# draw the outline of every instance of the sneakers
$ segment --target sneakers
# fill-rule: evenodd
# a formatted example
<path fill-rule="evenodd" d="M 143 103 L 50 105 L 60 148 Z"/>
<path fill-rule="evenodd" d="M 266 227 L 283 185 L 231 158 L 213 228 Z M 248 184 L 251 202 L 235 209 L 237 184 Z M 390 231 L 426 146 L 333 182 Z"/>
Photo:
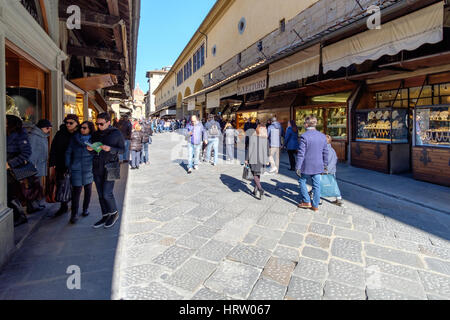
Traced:
<path fill-rule="evenodd" d="M 299 209 L 300 208 L 307 209 L 311 209 L 312 207 L 311 203 L 302 203 L 298 204 Z"/>
<path fill-rule="evenodd" d="M 105 229 L 112 228 L 117 221 L 119 216 L 119 214 L 117 210 L 115 213 L 110 214 L 107 220 L 104 225 Z"/>
<path fill-rule="evenodd" d="M 338 199 L 336 199 L 336 200 L 332 202 L 334 204 L 341 207 L 343 206 L 343 204 L 342 200 Z"/>
<path fill-rule="evenodd" d="M 82 216 L 85 217 L 89 216 L 90 212 L 89 214 L 89 211 L 85 210 L 87 211 L 83 211 Z"/>
<path fill-rule="evenodd" d="M 269 172 L 270 173 L 277 173 L 278 172 L 278 168 L 276 167 L 274 167 L 270 169 Z"/>
<path fill-rule="evenodd" d="M 315 212 L 318 212 L 319 210 L 319 209 L 315 207 L 311 207 L 310 209 Z"/>
<path fill-rule="evenodd" d="M 194 168 L 194 170 L 198 170 L 198 165 L 195 165 Z"/>
<path fill-rule="evenodd" d="M 193 173 L 192 172 L 192 169 L 190 167 L 187 172 L 189 174 Z"/>
<path fill-rule="evenodd" d="M 93 228 L 96 229 L 103 227 L 104 227 L 105 223 L 108 219 L 109 218 L 109 214 L 105 214 L 107 215 L 103 215 L 101 220 L 100 220 L 93 225 Z"/>

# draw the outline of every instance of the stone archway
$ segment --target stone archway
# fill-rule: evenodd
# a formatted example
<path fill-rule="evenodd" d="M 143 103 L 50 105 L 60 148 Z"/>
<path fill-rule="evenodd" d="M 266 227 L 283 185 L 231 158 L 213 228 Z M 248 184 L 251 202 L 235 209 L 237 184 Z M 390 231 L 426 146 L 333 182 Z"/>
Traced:
<path fill-rule="evenodd" d="M 194 89 L 194 93 L 195 93 L 203 89 L 203 84 L 201 80 L 202 79 L 198 79 L 195 84 Z"/>
<path fill-rule="evenodd" d="M 186 87 L 184 97 L 185 99 L 186 97 L 191 95 L 191 89 L 188 87 Z"/>

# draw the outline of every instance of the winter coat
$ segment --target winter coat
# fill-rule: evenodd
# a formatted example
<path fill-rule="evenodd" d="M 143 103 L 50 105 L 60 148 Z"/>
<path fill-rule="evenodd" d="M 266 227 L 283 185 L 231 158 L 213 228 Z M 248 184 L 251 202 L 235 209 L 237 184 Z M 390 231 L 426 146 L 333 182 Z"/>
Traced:
<path fill-rule="evenodd" d="M 220 137 L 221 135 L 221 128 L 220 123 L 214 120 L 210 120 L 205 124 L 205 128 L 207 133 L 207 139 L 211 139 Z M 215 131 L 217 132 L 214 132 L 214 129 L 217 129 Z M 215 128 L 214 127 L 215 125 Z"/>
<path fill-rule="evenodd" d="M 11 168 L 16 168 L 21 166 L 25 164 L 30 161 L 32 150 L 28 138 L 27 134 L 24 129 L 20 133 L 14 132 L 7 136 L 7 162 Z"/>
<path fill-rule="evenodd" d="M 117 129 L 119 129 L 123 136 L 125 140 L 130 140 L 132 131 L 132 125 L 130 121 L 126 120 L 120 120 L 117 125 Z"/>
<path fill-rule="evenodd" d="M 151 128 L 149 124 L 148 123 L 145 123 L 142 125 L 143 141 L 141 142 L 145 143 L 149 143 L 150 138 L 151 134 Z"/>
<path fill-rule="evenodd" d="M 101 176 L 105 175 L 105 170 L 104 165 L 110 163 L 115 162 L 119 162 L 119 158 L 118 155 L 125 153 L 125 140 L 123 136 L 120 131 L 116 128 L 110 126 L 109 128 L 103 131 L 99 130 L 92 134 L 92 143 L 100 142 L 104 145 L 111 147 L 110 153 L 102 150 L 98 155 L 94 150 L 90 153 L 94 155 L 93 165 L 93 169 L 94 175 Z"/>
<path fill-rule="evenodd" d="M 264 166 L 269 162 L 269 156 L 268 141 L 267 137 L 263 136 L 259 136 L 254 134 L 249 137 L 249 147 L 248 152 L 246 156 L 246 159 L 249 163 L 252 172 L 256 174 L 261 174 Z"/>
<path fill-rule="evenodd" d="M 276 122 L 271 123 L 273 124 L 269 126 L 268 130 L 269 144 L 271 148 L 280 148 L 281 146 L 281 138 L 284 137 L 284 132 L 283 128 L 280 123 L 276 121 Z"/>
<path fill-rule="evenodd" d="M 326 145 L 328 146 L 328 173 L 331 174 L 336 174 L 338 158 L 336 153 L 331 144 Z"/>
<path fill-rule="evenodd" d="M 143 147 L 143 145 L 144 133 L 141 131 L 134 130 L 131 135 L 131 139 L 130 148 L 131 151 L 141 151 Z"/>
<path fill-rule="evenodd" d="M 188 142 L 192 144 L 197 145 L 201 144 L 204 140 L 207 140 L 207 134 L 205 129 L 202 123 L 198 122 L 195 126 L 191 123 L 186 127 L 186 131 L 188 140 Z M 189 136 L 189 132 L 193 132 L 192 136 Z"/>
<path fill-rule="evenodd" d="M 313 129 L 309 130 L 309 128 L 301 137 L 299 148 L 297 156 L 297 160 L 296 169 L 301 171 L 302 174 L 311 175 L 321 174 L 324 172 L 324 168 L 328 165 L 328 149 L 326 136 L 322 133 Z"/>
<path fill-rule="evenodd" d="M 56 166 L 56 173 L 60 174 L 64 173 L 67 169 L 65 162 L 65 154 L 72 138 L 73 134 L 68 131 L 65 124 L 60 126 L 60 130 L 58 131 L 53 139 L 50 152 L 49 166 L 51 167 Z"/>
<path fill-rule="evenodd" d="M 78 187 L 87 185 L 93 183 L 93 156 L 87 149 L 86 143 L 82 141 L 82 137 L 83 137 L 80 133 L 76 133 L 72 138 L 68 148 L 65 155 L 67 168 L 69 168 L 71 173 L 71 180 L 72 186 Z M 87 142 L 91 142 L 91 137 L 87 136 Z"/>
<path fill-rule="evenodd" d="M 288 150 L 298 150 L 299 146 L 298 137 L 299 139 L 298 132 L 299 131 L 295 132 L 292 128 L 293 127 L 289 127 L 286 132 L 285 139 L 285 145 Z"/>
<path fill-rule="evenodd" d="M 41 129 L 33 125 L 30 129 L 28 136 L 28 138 L 32 151 L 31 157 L 30 157 L 29 161 L 34 164 L 38 172 L 37 177 L 42 177 L 47 176 L 47 164 L 49 156 L 48 143 L 48 139 L 49 135 L 44 133 Z"/>

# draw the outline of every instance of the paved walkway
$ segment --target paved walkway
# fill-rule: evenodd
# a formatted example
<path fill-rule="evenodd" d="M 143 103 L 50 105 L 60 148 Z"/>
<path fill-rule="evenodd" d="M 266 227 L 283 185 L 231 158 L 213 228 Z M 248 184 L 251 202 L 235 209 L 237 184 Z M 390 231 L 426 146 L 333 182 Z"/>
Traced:
<path fill-rule="evenodd" d="M 112 229 L 93 229 L 92 225 L 101 217 L 97 193 L 94 186 L 90 210 L 91 215 L 85 218 L 81 218 L 76 225 L 68 225 L 69 215 L 56 218 L 52 217 L 60 205 L 50 205 L 47 211 L 40 214 L 44 216 L 38 221 L 34 216 L 29 226 L 24 226 L 19 232 L 22 237 L 33 223 L 37 223 L 30 235 L 21 242 L 18 250 L 0 272 L 0 299 L 39 299 L 78 300 L 111 299 L 113 273 L 120 228 L 120 219 Z M 79 266 L 81 274 L 81 290 L 69 290 L 67 286 L 68 278 L 74 273 L 66 274 L 68 266 Z M 116 199 L 120 208 L 122 208 L 127 178 L 127 168 L 124 164 L 122 179 L 115 188 Z"/>
<path fill-rule="evenodd" d="M 338 173 L 346 206 L 339 208 L 324 200 L 319 213 L 297 209 L 299 187 L 295 175 L 283 166 L 279 175 L 269 175 L 261 178 L 268 197 L 261 201 L 254 199 L 250 194 L 252 187 L 241 179 L 242 169 L 240 165 L 222 165 L 215 167 L 203 163 L 198 170 L 187 176 L 182 159 L 186 158 L 187 150 L 184 139 L 176 133 L 155 135 L 150 151 L 151 165 L 130 172 L 118 250 L 120 265 L 116 263 L 112 298 L 117 299 L 450 299 L 450 229 L 449 202 L 439 198 L 448 197 L 448 188 L 436 186 L 401 177 L 393 177 L 348 167 L 341 167 Z M 427 203 L 441 211 L 415 205 L 425 198 L 431 199 Z M 392 192 L 396 197 L 386 195 Z"/>

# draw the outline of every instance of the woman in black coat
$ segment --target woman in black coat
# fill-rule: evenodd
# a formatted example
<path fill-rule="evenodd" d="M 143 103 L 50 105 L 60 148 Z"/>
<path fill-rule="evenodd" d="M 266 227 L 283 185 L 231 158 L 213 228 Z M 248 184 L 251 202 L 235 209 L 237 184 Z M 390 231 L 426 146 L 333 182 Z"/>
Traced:
<path fill-rule="evenodd" d="M 13 209 L 14 213 L 14 225 L 17 226 L 27 222 L 27 218 L 21 203 L 22 198 L 20 182 L 14 178 L 9 169 L 13 168 L 17 168 L 29 162 L 32 151 L 31 147 L 29 143 L 27 134 L 22 127 L 23 124 L 21 119 L 13 115 L 7 115 L 7 156 L 6 169 L 8 170 L 7 179 L 7 202 L 9 207 Z"/>
<path fill-rule="evenodd" d="M 269 157 L 268 139 L 268 135 L 266 127 L 258 122 L 257 122 L 257 129 L 249 129 L 246 133 L 249 137 L 248 153 L 247 154 L 246 164 L 249 165 L 251 171 L 254 177 L 255 187 L 253 193 L 256 198 L 259 192 L 259 196 L 258 199 L 261 200 L 265 192 L 261 186 L 260 177 L 263 172 L 264 167 L 267 165 Z"/>

